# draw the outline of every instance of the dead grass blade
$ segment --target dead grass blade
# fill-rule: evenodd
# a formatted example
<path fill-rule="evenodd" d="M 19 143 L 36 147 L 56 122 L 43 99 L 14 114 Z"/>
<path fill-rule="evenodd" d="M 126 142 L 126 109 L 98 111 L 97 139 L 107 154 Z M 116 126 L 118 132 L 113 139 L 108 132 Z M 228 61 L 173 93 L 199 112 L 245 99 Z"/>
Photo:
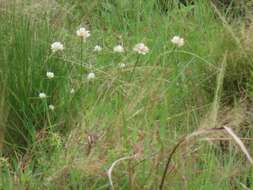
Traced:
<path fill-rule="evenodd" d="M 219 131 L 223 130 L 223 128 L 212 128 L 210 129 L 202 129 L 192 133 L 183 137 L 179 141 L 174 147 L 168 157 L 164 171 L 162 177 L 159 187 L 159 190 L 162 190 L 164 185 L 165 180 L 169 166 L 173 156 L 176 152 L 176 151 L 180 146 L 181 145 L 186 142 L 190 140 L 194 137 L 201 135 L 207 134 L 212 132 Z"/>
<path fill-rule="evenodd" d="M 174 147 L 170 153 L 168 157 L 164 171 L 162 177 L 159 187 L 159 190 L 162 190 L 164 185 L 165 180 L 169 166 L 173 156 L 176 152 L 179 147 L 184 143 L 190 140 L 194 137 L 207 134 L 214 132 L 226 131 L 227 132 L 229 136 L 231 136 L 233 140 L 237 143 L 242 151 L 246 156 L 250 163 L 253 165 L 253 161 L 250 155 L 245 146 L 238 136 L 235 134 L 231 128 L 224 126 L 225 127 L 216 128 L 202 129 L 185 136 L 181 138 L 177 144 Z"/>
<path fill-rule="evenodd" d="M 112 190 L 114 190 L 114 188 L 112 178 L 112 173 L 113 169 L 117 163 L 121 162 L 121 161 L 133 159 L 137 156 L 135 155 L 131 156 L 126 156 L 119 159 L 113 162 L 111 166 L 108 170 L 107 173 L 110 185 Z"/>

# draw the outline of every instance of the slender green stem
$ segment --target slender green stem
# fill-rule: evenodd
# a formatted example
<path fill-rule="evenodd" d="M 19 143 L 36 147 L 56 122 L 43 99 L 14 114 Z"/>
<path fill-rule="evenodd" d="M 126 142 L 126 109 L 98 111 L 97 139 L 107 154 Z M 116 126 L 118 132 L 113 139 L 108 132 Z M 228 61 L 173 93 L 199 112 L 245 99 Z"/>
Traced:
<path fill-rule="evenodd" d="M 176 61 L 176 66 L 178 64 L 177 61 L 177 57 L 175 56 L 176 50 L 176 46 L 174 47 L 173 48 L 171 53 L 173 54 L 173 57 Z"/>
<path fill-rule="evenodd" d="M 138 56 L 135 63 L 132 71 L 130 76 L 129 81 L 131 81 L 137 66 L 140 58 L 140 55 L 138 55 Z"/>
<path fill-rule="evenodd" d="M 52 130 L 52 126 L 51 119 L 49 111 L 50 111 L 48 107 L 48 103 L 46 102 L 45 101 L 46 112 L 46 116 L 48 121 L 49 129 Z"/>
<path fill-rule="evenodd" d="M 83 40 L 81 37 L 80 44 L 80 78 L 82 76 L 83 64 L 82 65 L 83 61 Z"/>

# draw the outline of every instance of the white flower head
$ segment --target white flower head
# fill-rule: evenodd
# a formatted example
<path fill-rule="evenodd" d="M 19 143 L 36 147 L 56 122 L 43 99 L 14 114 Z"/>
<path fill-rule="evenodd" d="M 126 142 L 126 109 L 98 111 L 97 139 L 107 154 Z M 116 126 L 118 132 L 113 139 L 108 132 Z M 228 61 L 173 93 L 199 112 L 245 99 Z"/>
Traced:
<path fill-rule="evenodd" d="M 47 72 L 46 75 L 48 79 L 50 79 L 54 78 L 54 73 L 52 72 Z"/>
<path fill-rule="evenodd" d="M 75 89 L 73 88 L 71 88 L 70 93 L 73 94 L 75 93 Z"/>
<path fill-rule="evenodd" d="M 60 42 L 55 42 L 51 44 L 51 49 L 53 53 L 54 53 L 58 51 L 63 51 L 64 49 L 64 47 L 62 43 Z"/>
<path fill-rule="evenodd" d="M 84 40 L 86 40 L 89 36 L 90 38 L 90 31 L 85 29 L 86 28 L 82 27 L 76 31 L 76 35 L 79 37 L 80 37 Z"/>
<path fill-rule="evenodd" d="M 44 92 L 40 92 L 42 93 L 39 93 L 39 98 L 43 99 L 47 97 L 47 96 Z"/>
<path fill-rule="evenodd" d="M 119 68 L 125 68 L 126 66 L 126 64 L 124 63 L 119 63 Z"/>
<path fill-rule="evenodd" d="M 93 51 L 95 52 L 99 52 L 102 51 L 102 47 L 98 45 L 95 46 Z"/>
<path fill-rule="evenodd" d="M 136 53 L 144 55 L 147 54 L 149 52 L 149 48 L 143 43 L 139 43 L 135 45 L 133 49 L 133 51 L 138 52 Z"/>
<path fill-rule="evenodd" d="M 95 73 L 92 72 L 88 74 L 87 77 L 88 80 L 91 80 L 95 78 Z"/>
<path fill-rule="evenodd" d="M 182 38 L 179 36 L 174 36 L 171 40 L 171 42 L 177 46 L 178 47 L 182 47 L 183 46 L 185 42 L 184 43 L 184 38 Z"/>
<path fill-rule="evenodd" d="M 54 105 L 50 104 L 49 107 L 50 110 L 53 111 L 54 111 L 55 107 Z"/>
<path fill-rule="evenodd" d="M 114 47 L 113 50 L 115 52 L 119 53 L 123 53 L 124 51 L 124 47 L 122 45 L 118 45 Z"/>

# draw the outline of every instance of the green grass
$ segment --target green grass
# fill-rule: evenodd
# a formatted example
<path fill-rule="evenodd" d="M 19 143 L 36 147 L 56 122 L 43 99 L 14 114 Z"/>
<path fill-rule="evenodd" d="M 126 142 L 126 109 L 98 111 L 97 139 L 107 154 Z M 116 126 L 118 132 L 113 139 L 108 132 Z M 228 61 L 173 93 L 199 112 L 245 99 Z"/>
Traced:
<path fill-rule="evenodd" d="M 112 179 L 115 189 L 159 189 L 167 158 L 182 136 L 189 135 L 198 130 L 227 125 L 241 137 L 251 137 L 251 115 L 247 108 L 251 105 L 248 97 L 251 93 L 252 76 L 250 76 L 251 52 L 249 42 L 251 29 L 242 18 L 232 19 L 229 12 L 214 8 L 209 1 L 197 0 L 194 5 L 178 6 L 179 1 L 174 1 L 174 5 L 169 8 L 167 13 L 161 11 L 157 0 L 142 1 L 138 0 L 69 1 L 59 0 L 48 3 L 44 1 L 16 1 L 0 3 L 0 120 L 0 149 L 3 145 L 0 163 L 0 189 L 8 190 L 19 189 L 110 189 L 107 171 L 113 162 L 125 156 L 139 155 L 133 159 L 120 162 L 113 168 Z M 252 189 L 252 168 L 245 156 L 233 141 L 205 141 L 206 137 L 229 137 L 223 132 L 215 132 L 210 135 L 200 135 L 179 147 L 172 158 L 165 180 L 164 189 L 168 190 L 195 189 L 211 190 L 216 189 L 228 190 L 233 189 Z M 138 56 L 132 49 L 139 41 L 144 43 L 151 49 L 148 54 Z M 76 36 L 76 32 L 82 25 L 91 31 L 91 35 L 84 43 Z M 185 45 L 178 49 L 171 42 L 171 37 L 179 35 L 185 39 Z M 56 41 L 63 42 L 64 50 L 53 54 L 49 46 Z M 126 51 L 121 54 L 113 52 L 113 47 L 121 43 Z M 49 80 L 46 76 L 47 71 L 54 71 L 55 77 Z M 93 71 L 96 76 L 94 80 L 87 80 L 87 74 Z M 94 52 L 93 47 L 98 44 L 104 48 L 101 52 Z M 45 92 L 48 96 L 45 100 L 38 97 L 40 92 Z M 251 150 L 251 141 L 244 141 L 247 148 Z M 55 106 L 55 111 L 49 110 L 50 103 Z M 121 62 L 126 64 L 125 68 L 118 67 Z M 71 93 L 73 87 L 75 92 Z"/>

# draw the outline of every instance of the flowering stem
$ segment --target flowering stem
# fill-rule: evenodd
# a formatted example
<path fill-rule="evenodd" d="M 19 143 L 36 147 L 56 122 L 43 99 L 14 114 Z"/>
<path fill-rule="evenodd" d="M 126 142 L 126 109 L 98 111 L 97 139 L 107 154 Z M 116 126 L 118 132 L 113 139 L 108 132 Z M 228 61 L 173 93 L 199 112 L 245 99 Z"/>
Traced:
<path fill-rule="evenodd" d="M 173 46 L 172 52 L 173 56 L 176 61 L 176 65 L 177 63 L 177 57 L 175 55 L 176 49 L 176 45 L 174 48 Z"/>
<path fill-rule="evenodd" d="M 181 67 L 178 55 L 176 54 L 177 52 L 176 53 L 177 48 L 175 47 L 173 50 L 174 60 L 175 58 L 176 73 L 178 73 L 178 77 L 176 78 L 178 78 L 178 82 L 181 83 L 183 83 L 184 79 L 184 72 L 182 67 L 182 71 L 181 72 Z"/>
<path fill-rule="evenodd" d="M 130 80 L 131 81 L 134 73 L 138 64 L 140 56 L 139 54 L 134 65 L 133 69 L 131 73 L 129 81 Z"/>
<path fill-rule="evenodd" d="M 83 40 L 81 37 L 80 44 L 80 60 L 81 60 L 80 64 L 81 62 L 80 67 L 80 74 L 82 77 L 82 69 L 83 63 L 82 65 L 83 57 Z"/>
<path fill-rule="evenodd" d="M 46 103 L 46 113 L 49 126 L 49 129 L 52 129 L 52 125 L 50 116 L 48 106 Z"/>
<path fill-rule="evenodd" d="M 46 65 L 49 60 L 53 57 L 54 53 L 50 53 L 49 56 L 47 56 L 43 64 L 44 65 Z"/>
<path fill-rule="evenodd" d="M 180 67 L 179 62 L 178 55 L 176 55 L 176 53 L 177 47 L 175 46 L 172 51 L 173 57 L 175 62 L 175 66 L 176 72 L 174 73 L 180 73 Z M 179 77 L 179 83 L 180 81 L 180 75 Z"/>

